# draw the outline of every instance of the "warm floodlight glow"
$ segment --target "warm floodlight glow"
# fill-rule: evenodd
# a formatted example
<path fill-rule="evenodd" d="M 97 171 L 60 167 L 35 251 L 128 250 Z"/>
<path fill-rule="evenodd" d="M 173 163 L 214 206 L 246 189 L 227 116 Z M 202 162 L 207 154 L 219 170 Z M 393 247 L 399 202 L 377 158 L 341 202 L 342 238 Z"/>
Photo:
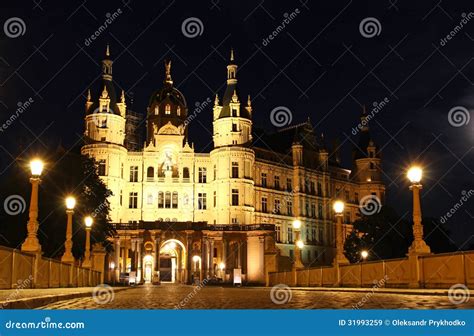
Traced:
<path fill-rule="evenodd" d="M 296 245 L 299 249 L 303 249 L 304 245 L 304 242 L 302 240 L 298 240 L 296 243 Z"/>
<path fill-rule="evenodd" d="M 167 248 L 168 250 L 173 249 L 175 249 L 177 245 L 176 244 L 175 242 L 171 242 L 167 244 Z"/>
<path fill-rule="evenodd" d="M 112 262 L 110 264 L 110 269 L 113 269 L 111 270 L 115 269 L 115 264 L 116 263 Z"/>
<path fill-rule="evenodd" d="M 292 224 L 294 229 L 300 229 L 302 224 L 300 220 L 294 220 Z"/>
<path fill-rule="evenodd" d="M 194 255 L 192 259 L 194 261 L 192 262 L 196 262 L 200 261 L 201 258 L 197 255 Z"/>
<path fill-rule="evenodd" d="M 413 166 L 408 170 L 407 175 L 408 179 L 413 183 L 418 183 L 421 181 L 422 175 L 422 170 L 421 168 L 417 166 Z"/>
<path fill-rule="evenodd" d="M 74 209 L 76 202 L 75 198 L 70 196 L 68 197 L 67 197 L 65 201 L 66 205 L 66 207 L 69 211 L 70 210 Z"/>
<path fill-rule="evenodd" d="M 43 167 L 44 165 L 42 161 L 38 159 L 35 159 L 30 162 L 30 166 L 31 172 L 33 176 L 40 176 L 43 170 Z"/>
<path fill-rule="evenodd" d="M 147 254 L 146 256 L 145 254 L 144 260 L 145 264 L 147 262 L 151 262 L 153 261 L 153 257 L 151 255 Z"/>
<path fill-rule="evenodd" d="M 92 217 L 88 216 L 86 217 L 85 217 L 84 221 L 87 228 L 88 228 L 92 227 L 93 221 Z"/>
<path fill-rule="evenodd" d="M 219 262 L 219 268 L 222 272 L 225 268 L 225 265 L 222 261 L 220 264 Z"/>
<path fill-rule="evenodd" d="M 369 254 L 368 251 L 364 250 L 362 251 L 361 252 L 361 256 L 364 260 L 365 259 L 367 258 Z"/>
<path fill-rule="evenodd" d="M 333 208 L 336 214 L 341 214 L 344 210 L 344 202 L 340 201 L 335 201 L 333 205 Z"/>

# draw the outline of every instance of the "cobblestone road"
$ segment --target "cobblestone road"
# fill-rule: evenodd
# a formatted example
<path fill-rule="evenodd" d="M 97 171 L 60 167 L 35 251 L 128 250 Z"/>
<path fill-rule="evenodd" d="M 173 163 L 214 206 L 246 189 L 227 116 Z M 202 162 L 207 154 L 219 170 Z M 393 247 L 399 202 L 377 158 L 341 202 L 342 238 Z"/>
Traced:
<path fill-rule="evenodd" d="M 153 286 L 149 285 L 135 288 L 115 293 L 112 302 L 110 294 L 95 298 L 91 297 L 80 298 L 57 302 L 43 307 L 43 309 L 172 309 L 178 306 L 184 309 L 233 309 L 260 308 L 283 309 L 287 308 L 296 309 L 337 309 L 341 308 L 350 309 L 359 304 L 359 308 L 364 309 L 382 308 L 391 309 L 433 309 L 442 308 L 447 309 L 474 308 L 474 300 L 469 300 L 465 303 L 456 305 L 450 302 L 447 296 L 416 295 L 400 294 L 344 292 L 327 292 L 291 289 L 291 292 L 284 291 L 272 296 L 278 301 L 287 303 L 276 304 L 272 301 L 271 288 L 240 288 L 204 287 L 200 289 L 192 286 L 176 285 L 169 285 Z M 291 300 L 287 302 L 287 300 L 291 295 Z"/>

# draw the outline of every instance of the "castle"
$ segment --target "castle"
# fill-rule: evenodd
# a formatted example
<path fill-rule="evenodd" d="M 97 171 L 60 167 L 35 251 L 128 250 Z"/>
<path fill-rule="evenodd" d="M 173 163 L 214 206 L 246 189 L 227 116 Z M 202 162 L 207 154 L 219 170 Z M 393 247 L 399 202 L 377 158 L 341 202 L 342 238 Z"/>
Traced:
<path fill-rule="evenodd" d="M 208 153 L 196 152 L 188 137 L 188 129 L 193 120 L 184 95 L 173 84 L 170 61 L 165 62 L 164 83 L 151 95 L 146 114 L 146 137 L 143 147 L 133 150 L 124 144 L 132 128 L 126 127 L 127 119 L 136 117 L 127 109 L 124 92 L 116 93 L 112 80 L 112 62 L 108 48 L 102 64 L 102 84 L 97 96 L 93 97 L 89 90 L 85 108 L 85 143 L 81 153 L 97 160 L 99 174 L 110 190 L 111 217 L 117 236 L 112 238 L 115 250 L 109 262 L 113 279 L 118 279 L 121 273 L 133 273 L 140 282 L 168 281 L 186 283 L 209 277 L 230 281 L 238 274 L 243 281 L 250 283 L 264 283 L 266 272 L 287 268 L 295 257 L 295 241 L 297 233 L 305 244 L 299 255 L 304 265 L 322 265 L 331 263 L 335 253 L 334 217 L 331 204 L 335 198 L 343 199 L 346 204 L 343 217 L 345 233 L 351 230 L 351 224 L 360 216 L 359 201 L 370 194 L 383 201 L 385 188 L 381 176 L 381 157 L 366 125 L 360 129 L 358 145 L 354 149 L 352 170 L 342 167 L 337 152 L 327 150 L 323 139 L 316 135 L 310 121 L 281 129 L 273 134 L 255 134 L 252 121 L 254 113 L 250 96 L 242 101 L 237 84 L 237 65 L 232 51 L 227 70 L 227 86 L 222 96 L 216 95 L 213 107 L 213 149 Z M 291 225 L 297 219 L 303 224 L 298 234 Z"/>

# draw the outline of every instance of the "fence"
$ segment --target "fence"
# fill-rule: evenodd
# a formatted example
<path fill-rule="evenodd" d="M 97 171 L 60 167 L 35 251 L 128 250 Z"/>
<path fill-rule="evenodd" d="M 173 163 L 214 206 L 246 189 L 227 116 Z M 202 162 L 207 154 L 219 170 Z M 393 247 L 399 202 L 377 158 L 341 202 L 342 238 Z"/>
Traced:
<path fill-rule="evenodd" d="M 314 267 L 284 272 L 273 272 L 268 274 L 268 285 L 274 285 L 282 283 L 291 286 L 311 286 L 329 287 L 333 286 L 354 287 L 371 287 L 376 284 L 380 287 L 413 288 L 448 288 L 455 284 L 463 284 L 471 288 L 474 287 L 474 251 L 459 252 L 429 255 L 369 262 L 364 262 L 336 267 Z"/>
<path fill-rule="evenodd" d="M 68 264 L 52 259 L 42 257 L 1 246 L 0 247 L 0 289 L 25 288 L 43 288 L 95 286 L 101 283 L 101 272 Z"/>

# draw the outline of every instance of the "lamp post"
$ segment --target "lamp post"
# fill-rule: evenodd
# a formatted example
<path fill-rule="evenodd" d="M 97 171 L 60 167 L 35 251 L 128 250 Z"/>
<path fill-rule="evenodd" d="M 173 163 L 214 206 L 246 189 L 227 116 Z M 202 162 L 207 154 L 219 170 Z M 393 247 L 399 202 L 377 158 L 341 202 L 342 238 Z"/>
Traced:
<path fill-rule="evenodd" d="M 361 257 L 363 261 L 367 261 L 365 260 L 367 259 L 369 254 L 367 250 L 362 250 L 361 253 Z"/>
<path fill-rule="evenodd" d="M 86 234 L 85 253 L 84 260 L 82 264 L 82 267 L 87 268 L 91 268 L 90 249 L 90 233 L 93 222 L 93 221 L 92 217 L 88 216 L 84 219 L 86 230 Z"/>
<path fill-rule="evenodd" d="M 343 239 L 344 241 L 342 226 L 343 225 L 342 220 L 344 208 L 344 202 L 338 200 L 333 203 L 333 209 L 335 213 L 336 221 L 336 254 L 334 260 L 334 264 L 348 264 L 349 262 L 343 252 Z"/>
<path fill-rule="evenodd" d="M 413 255 L 423 254 L 427 254 L 431 253 L 430 247 L 426 243 L 423 239 L 423 230 L 421 209 L 420 196 L 420 190 L 423 188 L 420 182 L 422 177 L 422 169 L 417 166 L 413 166 L 407 171 L 407 176 L 411 183 L 410 189 L 413 191 L 413 233 L 414 239 L 411 246 L 409 248 L 408 254 Z"/>
<path fill-rule="evenodd" d="M 72 248 L 73 244 L 72 239 L 72 217 L 74 212 L 74 208 L 76 203 L 75 197 L 70 196 L 65 199 L 66 206 L 67 222 L 66 234 L 66 238 L 64 246 L 65 246 L 65 251 L 61 259 L 62 262 L 67 263 L 74 264 L 74 258 L 72 254 Z"/>
<path fill-rule="evenodd" d="M 301 256 L 301 250 L 302 250 L 304 246 L 304 242 L 300 239 L 300 232 L 301 226 L 302 224 L 300 220 L 294 220 L 292 224 L 293 228 L 295 231 L 295 243 L 296 247 L 295 252 L 295 259 L 294 268 L 300 268 L 304 267 Z"/>
<path fill-rule="evenodd" d="M 41 246 L 37 237 L 37 232 L 39 225 L 38 220 L 38 193 L 39 185 L 41 181 L 40 177 L 43 169 L 43 163 L 40 159 L 35 159 L 30 162 L 31 176 L 30 181 L 32 188 L 29 211 L 29 219 L 27 225 L 27 237 L 21 246 L 21 250 L 27 252 L 37 253 L 41 253 Z"/>

